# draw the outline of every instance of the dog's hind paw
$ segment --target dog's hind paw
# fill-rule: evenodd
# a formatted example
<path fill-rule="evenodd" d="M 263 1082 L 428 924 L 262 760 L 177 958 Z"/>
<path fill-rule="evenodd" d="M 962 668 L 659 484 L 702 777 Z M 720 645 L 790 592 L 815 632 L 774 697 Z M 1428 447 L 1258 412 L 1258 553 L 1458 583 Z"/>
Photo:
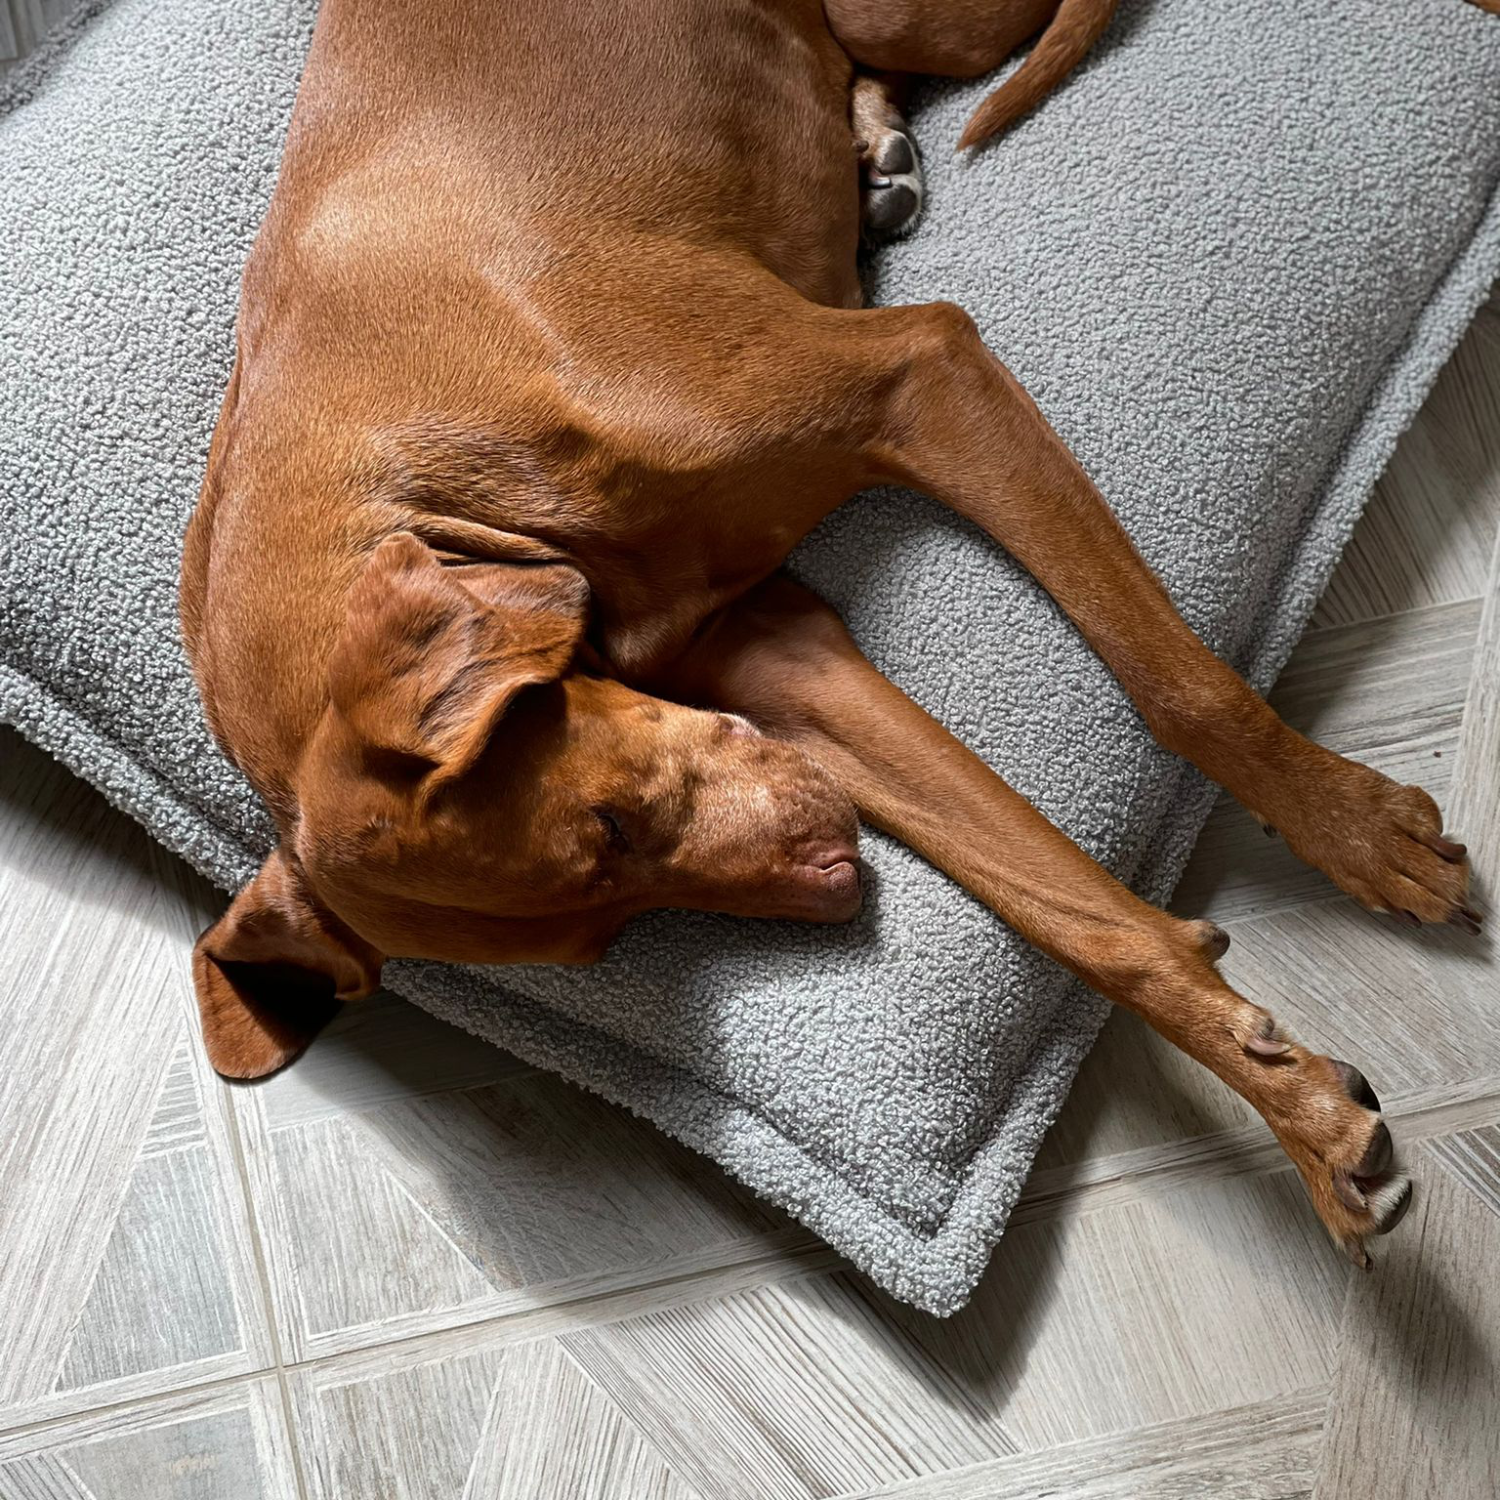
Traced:
<path fill-rule="evenodd" d="M 894 125 L 884 125 L 867 131 L 857 143 L 861 175 L 862 222 L 867 232 L 882 236 L 896 233 L 908 227 L 920 214 L 924 198 L 923 178 L 914 143 L 904 129 Z"/>

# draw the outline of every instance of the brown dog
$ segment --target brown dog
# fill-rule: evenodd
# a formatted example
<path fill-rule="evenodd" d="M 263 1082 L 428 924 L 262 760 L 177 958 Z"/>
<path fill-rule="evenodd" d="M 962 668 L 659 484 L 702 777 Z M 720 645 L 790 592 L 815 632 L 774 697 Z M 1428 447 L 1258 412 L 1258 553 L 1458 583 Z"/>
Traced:
<path fill-rule="evenodd" d="M 1429 799 L 1295 734 L 1188 630 L 1079 466 L 964 313 L 950 304 L 863 311 L 855 267 L 862 160 L 868 213 L 889 224 L 915 205 L 881 198 L 913 177 L 890 73 L 980 74 L 1051 20 L 1025 66 L 973 118 L 966 145 L 1011 121 L 1068 71 L 1107 23 L 1115 0 L 551 0 L 325 0 L 271 208 L 245 274 L 237 360 L 187 544 L 181 600 L 185 633 L 214 732 L 274 811 L 282 843 L 193 955 L 207 1047 L 221 1073 L 258 1077 L 295 1057 L 339 1002 L 369 993 L 387 954 L 490 963 L 594 960 L 633 914 L 662 905 L 833 921 L 857 909 L 856 816 L 903 839 L 1102 994 L 1134 1010 L 1255 1105 L 1301 1171 L 1320 1217 L 1356 1262 L 1409 1201 L 1372 1093 L 1356 1070 L 1284 1040 L 1270 1015 L 1227 988 L 1213 965 L 1227 941 L 1212 924 L 1177 920 L 1137 899 L 867 663 L 831 610 L 777 571 L 790 549 L 842 501 L 875 484 L 913 486 L 978 523 L 1032 571 L 1127 687 L 1151 727 L 1362 903 L 1405 920 L 1473 925 L 1464 858 Z"/>

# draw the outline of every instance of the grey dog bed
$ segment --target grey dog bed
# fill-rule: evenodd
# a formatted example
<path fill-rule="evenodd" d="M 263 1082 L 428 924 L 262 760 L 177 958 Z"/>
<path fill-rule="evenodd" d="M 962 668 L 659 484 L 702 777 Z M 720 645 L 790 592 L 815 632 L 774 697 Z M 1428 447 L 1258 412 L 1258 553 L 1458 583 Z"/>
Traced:
<path fill-rule="evenodd" d="M 878 301 L 953 299 L 967 306 L 1087 465 L 1194 626 L 1263 688 L 1288 655 L 1393 444 L 1500 267 L 1500 23 L 1457 0 L 1127 0 L 1099 52 L 1040 112 L 972 163 L 948 155 L 982 84 L 932 88 L 917 122 L 932 188 L 925 222 L 873 266 Z M 238 271 L 270 191 L 315 0 L 117 0 L 90 8 L 49 54 L 12 78 L 0 141 L 0 712 L 228 890 L 249 877 L 271 840 L 266 814 L 206 735 L 176 635 L 178 552 L 230 360 Z M 441 1015 L 630 1106 L 792 1211 L 898 1296 L 943 1314 L 968 1298 L 1101 1017 L 1102 1007 L 922 860 L 872 834 L 868 909 L 852 927 L 832 930 L 665 913 L 639 921 L 598 969 L 484 971 L 392 962 L 387 982 Z M 1210 788 L 1152 744 L 1122 693 L 1036 586 L 986 540 L 919 497 L 883 493 L 848 506 L 798 551 L 795 569 L 842 608 L 871 657 L 1100 859 L 1158 901 L 1169 894 L 1209 804 Z"/>

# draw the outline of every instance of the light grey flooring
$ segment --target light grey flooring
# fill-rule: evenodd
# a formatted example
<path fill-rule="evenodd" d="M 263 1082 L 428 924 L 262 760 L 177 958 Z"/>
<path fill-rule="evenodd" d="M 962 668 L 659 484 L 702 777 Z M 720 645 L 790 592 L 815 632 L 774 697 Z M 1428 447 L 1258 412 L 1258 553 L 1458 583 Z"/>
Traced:
<path fill-rule="evenodd" d="M 229 1088 L 207 1072 L 196 1046 L 185 953 L 219 899 L 65 772 L 7 732 L 0 739 L 0 1490 L 2 1500 L 592 1500 L 758 1500 L 877 1494 L 925 1500 L 1361 1497 L 1493 1500 L 1500 1491 L 1500 975 L 1489 941 L 1392 929 L 1353 909 L 1230 806 L 1216 811 L 1178 900 L 1230 927 L 1232 977 L 1305 1035 L 1364 1066 L 1385 1098 L 1420 1196 L 1369 1278 L 1334 1256 L 1264 1130 L 1234 1098 L 1125 1015 L 1107 1025 L 972 1307 L 940 1323 L 880 1296 L 810 1235 L 641 1123 L 385 997 L 352 1010 L 298 1067 L 261 1088 Z M 1472 845 L 1490 894 L 1500 882 L 1500 301 L 1484 312 L 1396 459 L 1277 697 L 1285 713 L 1335 744 L 1435 791 Z"/>
<path fill-rule="evenodd" d="M 0 0 L 0 77 L 11 63 L 28 55 L 51 30 L 76 8 L 80 0 Z"/>

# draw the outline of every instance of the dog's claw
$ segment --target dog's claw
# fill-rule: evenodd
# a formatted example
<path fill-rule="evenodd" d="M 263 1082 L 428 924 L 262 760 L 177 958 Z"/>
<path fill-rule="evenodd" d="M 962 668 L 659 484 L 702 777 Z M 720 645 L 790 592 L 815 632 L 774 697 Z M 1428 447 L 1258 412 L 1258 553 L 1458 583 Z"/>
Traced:
<path fill-rule="evenodd" d="M 1412 1180 L 1408 1178 L 1396 1179 L 1401 1185 L 1397 1195 L 1374 1231 L 1378 1235 L 1388 1234 L 1396 1228 L 1408 1213 L 1413 1199 L 1414 1189 Z"/>
<path fill-rule="evenodd" d="M 1352 1180 L 1346 1173 L 1335 1172 L 1332 1184 L 1338 1199 L 1352 1212 L 1368 1216 L 1372 1222 L 1364 1234 L 1345 1235 L 1338 1240 L 1344 1253 L 1354 1265 L 1367 1272 L 1373 1269 L 1374 1261 L 1367 1249 L 1367 1237 L 1388 1235 L 1400 1224 L 1410 1209 L 1414 1194 L 1412 1179 L 1402 1176 L 1392 1176 L 1378 1183 L 1362 1184 Z"/>
<path fill-rule="evenodd" d="M 1444 832 L 1441 812 L 1429 793 L 1417 785 L 1400 785 L 1376 771 L 1313 746 L 1312 770 L 1298 796 L 1269 809 L 1293 853 L 1323 872 L 1368 909 L 1406 927 L 1449 922 L 1470 932 L 1475 916 L 1467 905 L 1469 875 L 1466 846 Z"/>
<path fill-rule="evenodd" d="M 1285 1055 L 1290 1049 L 1290 1044 L 1270 1038 L 1254 1036 L 1249 1039 L 1246 1044 L 1247 1050 L 1258 1055 L 1271 1057 Z"/>
<path fill-rule="evenodd" d="M 1393 1145 L 1389 1130 L 1383 1120 L 1377 1120 L 1375 1130 L 1361 1162 L 1354 1170 L 1354 1177 L 1366 1180 L 1378 1177 L 1389 1168 L 1393 1155 Z"/>
<path fill-rule="evenodd" d="M 1334 1189 L 1341 1202 L 1353 1212 L 1364 1213 L 1368 1206 L 1366 1198 L 1356 1182 L 1348 1173 L 1336 1172 L 1333 1176 Z"/>
<path fill-rule="evenodd" d="M 875 144 L 871 153 L 872 164 L 880 172 L 892 175 L 910 174 L 916 170 L 916 154 L 910 138 L 903 131 L 894 128 Z"/>
<path fill-rule="evenodd" d="M 1467 856 L 1467 847 L 1462 843 L 1451 840 L 1444 834 L 1421 833 L 1417 836 L 1419 841 L 1450 863 L 1461 863 Z"/>
<path fill-rule="evenodd" d="M 1381 1104 L 1379 1098 L 1361 1071 L 1349 1063 L 1335 1059 L 1331 1059 L 1333 1069 L 1342 1087 L 1351 1099 L 1375 1113 L 1381 1113 Z"/>
<path fill-rule="evenodd" d="M 1370 1213 L 1376 1218 L 1368 1234 L 1381 1237 L 1392 1232 L 1407 1215 L 1414 1197 L 1413 1181 L 1406 1177 L 1393 1177 L 1379 1187 L 1361 1195 L 1363 1203 L 1357 1206 L 1346 1197 L 1336 1174 L 1335 1187 L 1342 1201 L 1354 1211 Z M 1374 1261 L 1370 1255 L 1363 1237 L 1350 1235 L 1341 1241 L 1342 1250 L 1356 1266 L 1367 1272 L 1373 1269 Z"/>

